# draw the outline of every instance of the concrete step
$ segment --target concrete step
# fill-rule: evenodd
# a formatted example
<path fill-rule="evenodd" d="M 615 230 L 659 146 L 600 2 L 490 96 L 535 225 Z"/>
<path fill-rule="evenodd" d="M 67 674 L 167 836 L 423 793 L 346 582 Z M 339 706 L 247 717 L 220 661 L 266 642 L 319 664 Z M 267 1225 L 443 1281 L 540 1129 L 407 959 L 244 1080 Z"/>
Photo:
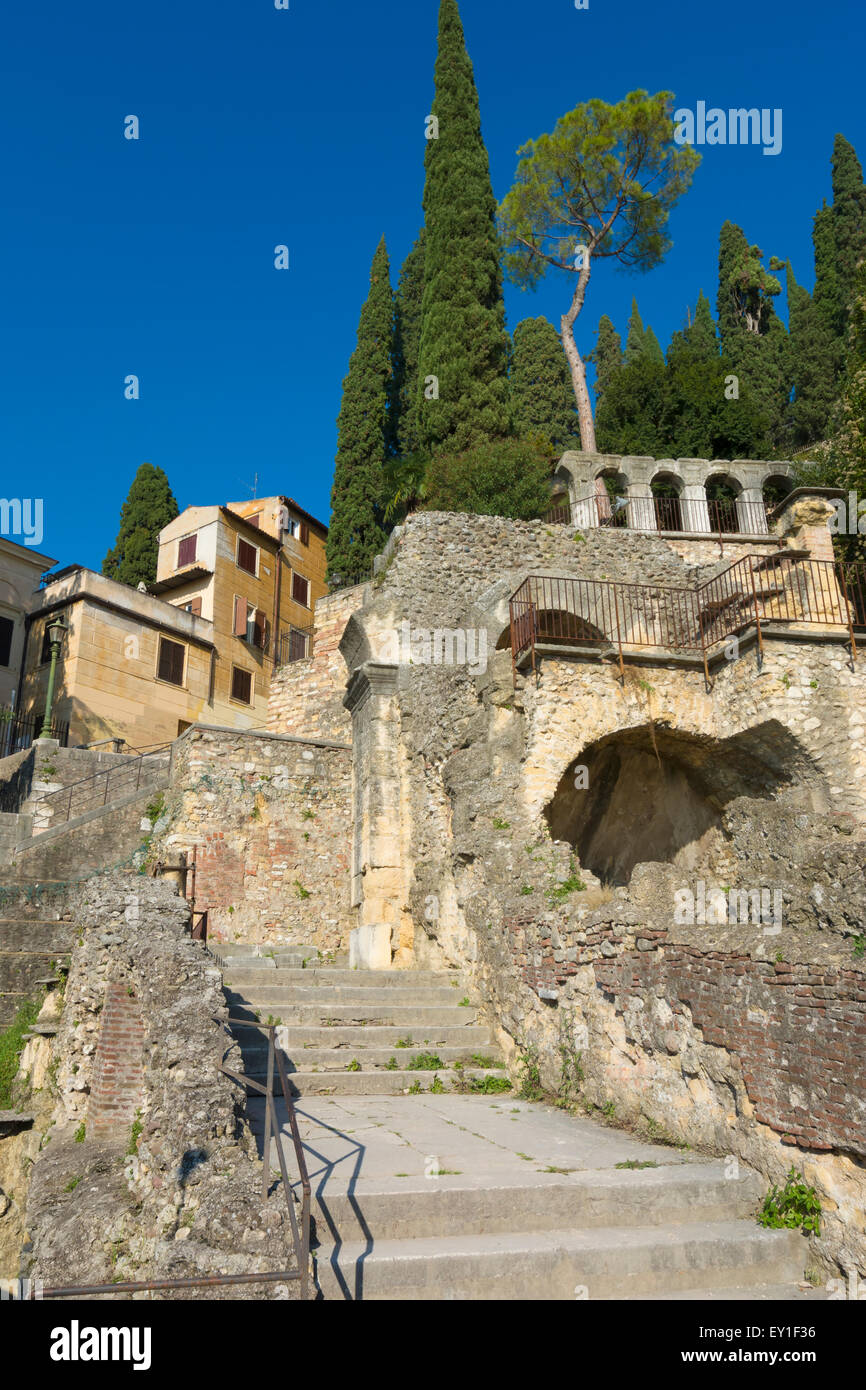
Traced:
<path fill-rule="evenodd" d="M 275 968 L 245 967 L 226 967 L 223 981 L 233 989 L 240 990 L 250 987 L 315 987 L 363 989 L 396 989 L 461 988 L 459 975 L 448 975 L 441 972 L 363 971 L 315 966 L 304 969 L 280 966 Z"/>
<path fill-rule="evenodd" d="M 444 1068 L 440 1071 L 421 1071 L 413 1072 L 364 1069 L 357 1071 L 299 1070 L 288 1073 L 288 1080 L 294 1096 L 365 1096 L 405 1096 L 417 1085 L 416 1094 L 431 1091 L 436 1077 L 448 1092 L 457 1091 L 473 1077 L 482 1082 L 485 1077 L 506 1079 L 503 1068 L 483 1069 L 466 1067 L 460 1073 Z M 257 1069 L 246 1064 L 245 1074 L 262 1085 L 266 1084 L 266 1066 Z M 281 1094 L 279 1076 L 275 1069 L 274 1094 Z"/>
<path fill-rule="evenodd" d="M 319 1240 L 330 1244 L 353 1242 L 368 1238 L 378 1241 L 539 1231 L 625 1227 L 630 1228 L 749 1220 L 759 1203 L 765 1187 L 755 1174 L 745 1172 L 736 1182 L 727 1178 L 722 1163 L 708 1161 L 641 1170 L 584 1171 L 566 1175 L 551 1174 L 536 1165 L 527 1164 L 527 1176 L 520 1182 L 447 1171 L 440 1176 L 352 1181 L 350 1192 L 328 1189 L 314 1205 Z M 272 1167 L 277 1168 L 276 1150 L 272 1144 Z M 395 1168 L 400 1166 L 400 1153 L 394 1152 Z"/>
<path fill-rule="evenodd" d="M 425 1036 L 432 1036 L 431 1030 L 442 1028 L 458 1028 L 477 1024 L 477 1010 L 475 1006 L 451 1006 L 397 1005 L 384 1002 L 380 1005 L 332 1003 L 325 997 L 319 1005 L 305 1003 L 272 1001 L 258 997 L 247 1000 L 229 994 L 229 1008 L 234 1015 L 252 1016 L 257 1011 L 260 1015 L 260 1021 L 267 1022 L 269 1014 L 276 1023 L 284 1022 L 295 1027 L 324 1026 L 331 1022 L 336 1026 L 386 1026 L 399 1029 L 398 1036 L 408 1036 L 410 1029 Z"/>
<path fill-rule="evenodd" d="M 325 1299 L 458 1301 L 567 1300 L 610 1300 L 699 1289 L 741 1288 L 746 1285 L 791 1285 L 800 1280 L 807 1247 L 801 1235 L 793 1231 L 765 1230 L 747 1221 L 693 1222 L 657 1228 L 604 1227 L 587 1230 L 559 1229 L 537 1232 L 452 1235 L 447 1239 L 365 1240 L 317 1250 L 317 1281 Z"/>
<path fill-rule="evenodd" d="M 317 1025 L 299 1026 L 289 1023 L 280 1030 L 280 1046 L 291 1055 L 315 1047 L 330 1051 L 336 1048 L 361 1048 L 366 1052 L 379 1049 L 387 1053 L 386 1060 L 393 1054 L 402 1065 L 401 1058 L 409 1059 L 417 1052 L 436 1049 L 444 1058 L 443 1048 L 477 1051 L 489 1054 L 498 1052 L 498 1046 L 493 1040 L 487 1025 L 473 1024 L 404 1029 L 391 1024 L 377 1024 L 330 1026 Z M 242 1030 L 239 1034 L 253 1035 L 253 1030 Z M 469 1010 L 461 1009 L 461 1016 Z"/>
<path fill-rule="evenodd" d="M 224 969 L 253 969 L 302 968 L 305 961 L 320 961 L 319 949 L 313 946 L 300 945 L 274 949 L 272 953 L 264 954 L 265 948 L 259 953 L 222 943 L 215 943 L 209 947 L 211 954 L 220 962 Z"/>
<path fill-rule="evenodd" d="M 491 1061 L 494 1068 L 501 1071 L 503 1063 L 497 1048 L 475 1049 L 463 1046 L 440 1047 L 408 1049 L 357 1047 L 348 1046 L 330 1049 L 317 1047 L 281 1049 L 291 1069 L 322 1072 L 329 1071 L 343 1072 L 354 1059 L 359 1060 L 365 1072 L 386 1067 L 394 1059 L 397 1064 L 396 1071 L 411 1076 L 418 1074 L 417 1069 L 411 1069 L 410 1064 L 418 1054 L 425 1051 L 435 1053 L 443 1063 L 440 1071 L 451 1070 L 456 1061 L 472 1066 L 473 1053 Z M 267 1039 L 255 1034 L 256 1042 L 247 1041 L 239 1029 L 238 1041 L 242 1043 L 246 1070 L 250 1072 L 261 1070 L 268 1053 Z"/>
<path fill-rule="evenodd" d="M 255 1007 L 266 1007 L 273 1004 L 302 1007 L 306 1005 L 330 1011 L 333 1005 L 358 1005 L 371 1010 L 381 1007 L 422 1005 L 426 1007 L 456 1007 L 463 996 L 452 987 L 407 987 L 377 988 L 335 987 L 328 985 L 301 986 L 260 984 L 241 987 L 232 982 L 225 987 L 231 997 L 245 1000 Z"/>

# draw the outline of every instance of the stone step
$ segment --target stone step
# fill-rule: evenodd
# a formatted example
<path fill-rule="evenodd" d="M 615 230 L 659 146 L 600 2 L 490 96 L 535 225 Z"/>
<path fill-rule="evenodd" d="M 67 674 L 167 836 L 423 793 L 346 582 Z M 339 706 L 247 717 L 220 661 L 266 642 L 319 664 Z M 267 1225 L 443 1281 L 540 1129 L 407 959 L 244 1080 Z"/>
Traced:
<path fill-rule="evenodd" d="M 603 1227 L 586 1230 L 558 1229 L 539 1232 L 451 1235 L 446 1239 L 365 1240 L 317 1250 L 317 1280 L 325 1299 L 457 1301 L 568 1300 L 608 1300 L 708 1289 L 742 1288 L 746 1285 L 797 1285 L 808 1248 L 799 1232 L 762 1229 L 747 1221 L 692 1222 L 659 1228 Z"/>
<path fill-rule="evenodd" d="M 277 967 L 273 969 L 242 967 L 225 968 L 224 983 L 235 990 L 261 986 L 270 987 L 325 987 L 329 988 L 378 989 L 461 988 L 460 976 L 441 972 L 403 971 L 365 971 L 315 966 L 304 969 Z"/>
<path fill-rule="evenodd" d="M 458 1028 L 476 1024 L 477 1007 L 380 1004 L 336 1004 L 325 999 L 318 1005 L 294 1002 L 282 1003 L 255 998 L 250 1001 L 230 998 L 229 1005 L 232 1014 L 251 1016 L 257 1011 L 262 1015 L 259 1021 L 267 1022 L 269 1013 L 275 1022 L 299 1026 L 326 1025 L 331 1019 L 336 1026 L 354 1025 L 361 1027 L 372 1025 L 396 1027 L 406 1037 L 410 1030 L 430 1036 L 429 1030 L 443 1027 Z"/>
<path fill-rule="evenodd" d="M 493 1041 L 490 1030 L 486 1025 L 441 1026 L 424 1029 L 402 1029 L 392 1024 L 385 1025 L 299 1026 L 289 1023 L 280 1032 L 280 1045 L 291 1055 L 312 1046 L 329 1050 L 338 1047 L 356 1047 L 364 1050 L 379 1049 L 396 1056 L 399 1062 L 402 1056 L 409 1057 L 419 1051 L 447 1048 L 488 1052 L 498 1052 L 498 1045 Z M 239 1030 L 239 1039 L 245 1033 L 252 1035 L 253 1030 Z M 405 1048 L 397 1045 L 401 1043 L 409 1043 Z"/>
<path fill-rule="evenodd" d="M 353 1059 L 360 1061 L 365 1072 L 384 1068 L 394 1059 L 398 1063 L 395 1072 L 411 1076 L 418 1074 L 418 1069 L 410 1069 L 409 1065 L 415 1056 L 425 1051 L 435 1053 L 443 1063 L 440 1071 L 451 1070 L 455 1061 L 471 1066 L 473 1053 L 490 1060 L 497 1071 L 502 1069 L 502 1060 L 497 1048 L 475 1049 L 464 1046 L 437 1046 L 428 1048 L 420 1047 L 411 1049 L 356 1047 L 349 1046 L 331 1049 L 316 1047 L 293 1049 L 282 1049 L 291 1069 L 303 1071 L 330 1071 L 343 1072 Z M 238 1031 L 238 1041 L 242 1043 L 246 1071 L 251 1073 L 261 1070 L 268 1054 L 267 1039 L 250 1042 L 243 1037 L 246 1030 Z"/>
<path fill-rule="evenodd" d="M 261 953 L 257 954 L 248 950 L 236 949 L 226 944 L 215 944 L 209 948 L 211 954 L 218 959 L 225 969 L 274 969 L 280 966 L 288 968 L 302 968 L 303 962 L 307 960 L 320 961 L 320 953 L 317 947 L 300 945 L 275 949 L 267 954 Z"/>
<path fill-rule="evenodd" d="M 239 988 L 233 982 L 225 987 L 231 999 L 244 1000 L 256 1009 L 275 1004 L 300 1007 L 311 1006 L 330 1011 L 333 1005 L 359 1005 L 366 1009 L 375 1010 L 381 1006 L 408 1007 L 414 1005 L 429 1007 L 457 1007 L 463 995 L 452 987 L 407 987 L 378 988 L 334 987 L 326 985 L 301 986 L 264 984 Z"/>
<path fill-rule="evenodd" d="M 330 1071 L 314 1072 L 310 1070 L 289 1072 L 288 1079 L 294 1095 L 307 1096 L 361 1095 L 380 1096 L 407 1095 L 416 1083 L 420 1089 L 415 1094 L 431 1091 L 436 1077 L 448 1092 L 457 1091 L 461 1083 L 473 1078 L 483 1081 L 485 1077 L 506 1079 L 502 1068 L 486 1070 L 467 1067 L 460 1073 L 444 1068 L 440 1072 L 426 1071 L 413 1072 L 378 1070 L 367 1070 L 363 1068 L 357 1071 Z M 266 1084 L 266 1070 L 247 1067 L 246 1074 L 262 1085 Z M 274 1093 L 281 1094 L 279 1076 L 275 1068 Z"/>
<path fill-rule="evenodd" d="M 765 1186 L 756 1174 L 744 1171 L 738 1180 L 727 1179 L 724 1164 L 711 1162 L 677 1164 L 644 1170 L 592 1170 L 563 1175 L 550 1174 L 537 1165 L 527 1164 L 527 1175 L 521 1182 L 447 1171 L 440 1176 L 352 1180 L 350 1190 L 336 1190 L 332 1182 L 314 1207 L 319 1239 L 335 1244 L 364 1240 L 400 1240 L 467 1235 L 619 1227 L 651 1227 L 750 1219 L 759 1205 Z M 405 1161 L 397 1150 L 394 1155 L 395 1169 Z M 271 1167 L 277 1167 L 276 1148 L 272 1142 Z M 312 1153 L 309 1161 L 315 1178 L 316 1166 Z"/>

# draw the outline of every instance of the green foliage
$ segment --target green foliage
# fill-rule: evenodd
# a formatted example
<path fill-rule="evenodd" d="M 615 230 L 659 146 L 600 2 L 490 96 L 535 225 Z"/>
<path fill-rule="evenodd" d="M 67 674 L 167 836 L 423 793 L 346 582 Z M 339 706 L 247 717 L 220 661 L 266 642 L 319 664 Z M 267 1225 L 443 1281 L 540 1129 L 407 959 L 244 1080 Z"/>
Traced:
<path fill-rule="evenodd" d="M 427 494 L 426 479 L 430 463 L 427 455 L 416 452 L 402 456 L 396 456 L 386 459 L 383 472 L 383 519 L 388 526 L 396 525 L 425 501 Z"/>
<path fill-rule="evenodd" d="M 469 1092 L 479 1094 L 498 1094 L 511 1091 L 512 1087 L 508 1078 L 489 1076 L 481 1078 L 471 1077 L 466 1079 L 465 1085 Z"/>
<path fill-rule="evenodd" d="M 575 277 L 572 301 L 565 318 L 566 343 L 576 365 L 572 366 L 584 450 L 595 449 L 595 437 L 582 363 L 572 332 L 583 305 L 594 262 L 611 257 L 622 267 L 645 271 L 661 263 L 671 244 L 667 229 L 670 212 L 689 186 L 700 157 L 693 148 L 675 143 L 671 93 L 637 90 L 613 105 L 594 98 L 560 118 L 553 132 L 523 145 L 513 187 L 500 206 L 499 217 L 506 272 L 517 285 L 534 288 L 551 268 Z M 577 257 L 576 245 L 587 247 L 589 256 Z"/>
<path fill-rule="evenodd" d="M 126 1153 L 127 1157 L 137 1155 L 139 1138 L 142 1132 L 143 1126 L 141 1119 L 141 1111 L 137 1111 L 135 1119 L 131 1127 L 130 1138 Z"/>
<path fill-rule="evenodd" d="M 356 344 L 344 382 L 341 408 L 338 420 L 338 446 L 331 498 L 332 514 L 327 543 L 328 583 L 354 583 L 369 576 L 373 559 L 383 547 L 385 539 L 378 512 L 383 490 L 383 465 L 387 449 L 389 400 L 392 376 L 391 358 L 394 310 L 385 238 L 381 239 L 372 263 L 369 294 L 361 312 Z"/>
<path fill-rule="evenodd" d="M 0 1109 L 13 1109 L 13 1085 L 18 1070 L 20 1056 L 25 1046 L 24 1035 L 36 1021 L 41 1007 L 41 1000 L 27 1001 L 20 1005 L 11 1024 L 0 1036 Z"/>
<path fill-rule="evenodd" d="M 802 1175 L 792 1166 L 788 1172 L 784 1187 L 780 1190 L 774 1183 L 765 1197 L 757 1218 L 762 1227 L 776 1228 L 801 1229 L 804 1234 L 820 1235 L 821 1205 L 814 1188 L 806 1184 Z"/>
<path fill-rule="evenodd" d="M 506 439 L 498 442 L 481 443 L 463 454 L 441 453 L 434 458 L 427 475 L 427 508 L 432 510 L 527 519 L 538 518 L 549 506 L 551 467 L 549 452 L 540 442 L 527 439 Z"/>
<path fill-rule="evenodd" d="M 86 1127 L 84 1122 L 82 1122 L 75 1131 L 74 1136 L 74 1142 L 81 1143 L 85 1141 L 86 1135 Z"/>
<path fill-rule="evenodd" d="M 295 880 L 294 885 L 298 898 L 304 900 L 310 898 L 311 894 L 300 882 L 299 880 Z"/>
<path fill-rule="evenodd" d="M 392 1056 L 386 1064 L 384 1070 L 393 1071 L 399 1070 L 399 1065 L 396 1058 Z"/>
<path fill-rule="evenodd" d="M 164 792 L 159 792 L 156 797 L 147 804 L 145 813 L 152 827 L 157 821 L 161 817 L 165 809 L 165 797 Z"/>
<path fill-rule="evenodd" d="M 416 452 L 419 444 L 417 422 L 419 403 L 417 392 L 424 283 L 425 232 L 422 228 L 401 269 L 395 300 L 395 313 L 389 433 L 390 453 L 403 460 Z"/>
<path fill-rule="evenodd" d="M 542 316 L 522 320 L 514 330 L 510 381 L 513 421 L 518 433 L 525 436 L 536 435 L 550 440 L 557 450 L 563 450 L 577 433 L 579 427 L 570 375 L 558 333 L 548 319 Z"/>
<path fill-rule="evenodd" d="M 481 128 L 479 103 L 456 0 L 441 0 L 434 97 L 430 113 L 438 122 L 438 137 L 426 141 L 424 277 L 416 399 L 418 444 L 431 457 L 441 451 L 454 455 L 510 433 L 507 371 L 508 349 L 495 223 L 495 204 Z M 426 399 L 425 384 L 431 376 L 438 380 L 438 399 Z"/>
<path fill-rule="evenodd" d="M 787 423 L 790 388 L 790 347 L 786 329 L 775 313 L 773 300 L 781 291 L 781 283 L 763 264 L 763 254 L 757 246 L 750 245 L 741 229 L 730 222 L 724 222 L 720 236 L 718 314 L 723 357 L 731 364 L 731 371 L 738 377 L 741 394 L 745 388 L 767 420 L 770 445 L 775 450 L 783 441 Z"/>
<path fill-rule="evenodd" d="M 792 443 L 800 448 L 825 438 L 836 394 L 836 384 L 839 368 L 838 346 L 825 317 L 808 291 L 797 283 L 790 263 L 787 269 L 787 298 L 788 302 L 791 376 L 794 394 L 789 409 Z"/>
<path fill-rule="evenodd" d="M 586 360 L 593 363 L 595 372 L 595 395 L 597 408 L 611 379 L 623 367 L 623 356 L 620 337 L 610 319 L 605 314 L 599 321 L 596 347 Z"/>
<path fill-rule="evenodd" d="M 543 1099 L 545 1094 L 541 1081 L 539 1056 L 538 1049 L 530 1044 L 524 1051 L 518 1061 L 519 1080 L 518 1091 L 521 1098 L 532 1101 L 537 1101 Z"/>
<path fill-rule="evenodd" d="M 106 555 L 102 565 L 102 573 L 107 577 L 134 587 L 140 583 L 151 584 L 157 579 L 158 533 L 179 514 L 179 508 L 163 469 L 145 462 L 138 469 L 121 510 L 119 532 L 114 546 Z"/>
<path fill-rule="evenodd" d="M 659 1167 L 659 1164 L 653 1161 L 647 1161 L 627 1160 L 616 1164 L 615 1167 L 621 1170 L 639 1170 Z"/>
<path fill-rule="evenodd" d="M 448 1088 L 443 1083 L 438 1075 L 435 1075 L 430 1090 L 430 1094 L 444 1094 Z"/>
<path fill-rule="evenodd" d="M 358 1072 L 362 1070 L 361 1063 L 356 1059 L 354 1059 L 347 1065 L 346 1070 L 349 1072 Z"/>
<path fill-rule="evenodd" d="M 837 290 L 836 303 L 830 306 L 837 335 L 844 343 L 847 335 L 850 312 L 857 291 L 858 267 L 866 256 L 866 193 L 862 168 L 852 145 L 840 134 L 836 134 L 831 164 L 833 196 L 832 215 L 832 232 Z"/>
<path fill-rule="evenodd" d="M 410 1070 L 414 1071 L 425 1070 L 436 1071 L 445 1068 L 445 1064 L 437 1054 L 428 1052 L 423 1052 L 415 1056 L 406 1066 L 406 1070 Z"/>

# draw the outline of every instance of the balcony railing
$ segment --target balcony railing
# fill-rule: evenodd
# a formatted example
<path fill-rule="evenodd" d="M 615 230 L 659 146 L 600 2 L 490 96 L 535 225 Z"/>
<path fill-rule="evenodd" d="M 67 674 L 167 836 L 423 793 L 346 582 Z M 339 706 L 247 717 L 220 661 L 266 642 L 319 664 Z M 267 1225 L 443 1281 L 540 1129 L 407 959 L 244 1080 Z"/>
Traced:
<path fill-rule="evenodd" d="M 515 677 L 518 662 L 529 652 L 534 671 L 536 647 L 540 642 L 569 647 L 596 647 L 617 653 L 622 670 L 624 652 L 651 648 L 659 652 L 700 656 L 709 683 L 708 663 L 729 640 L 754 628 L 760 651 L 763 647 L 763 630 L 774 624 L 842 630 L 848 633 L 853 657 L 857 655 L 857 632 L 866 628 L 866 562 L 838 563 L 773 556 L 746 556 L 700 587 L 691 588 L 530 575 L 510 599 L 511 645 Z"/>
<path fill-rule="evenodd" d="M 313 644 L 313 627 L 299 628 L 294 626 L 281 631 L 278 641 L 275 645 L 274 657 L 276 666 L 282 666 L 307 660 L 312 656 Z"/>
<path fill-rule="evenodd" d="M 631 498 L 589 493 L 571 505 L 559 503 L 547 512 L 544 519 L 552 523 L 571 524 L 583 529 L 600 527 L 654 533 L 707 535 L 714 538 L 727 535 L 766 536 L 770 533 L 764 500 L 693 498 L 653 496 Z"/>

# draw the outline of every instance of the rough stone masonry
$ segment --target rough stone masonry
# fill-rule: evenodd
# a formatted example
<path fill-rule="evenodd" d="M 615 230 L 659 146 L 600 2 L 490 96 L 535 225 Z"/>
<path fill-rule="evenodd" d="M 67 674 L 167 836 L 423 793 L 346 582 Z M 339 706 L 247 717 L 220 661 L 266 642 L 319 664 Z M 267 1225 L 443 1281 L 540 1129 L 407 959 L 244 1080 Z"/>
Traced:
<path fill-rule="evenodd" d="M 816 1188 L 824 1208 L 823 1234 L 812 1250 L 815 1264 L 866 1271 L 866 971 L 864 967 L 864 824 L 866 820 L 865 665 L 852 660 L 843 633 L 780 625 L 765 633 L 762 663 L 745 638 L 737 659 L 718 663 L 708 691 L 700 667 L 661 653 L 627 660 L 624 678 L 610 652 L 549 649 L 512 681 L 508 598 L 530 574 L 686 588 L 730 564 L 708 537 L 682 552 L 659 536 L 426 512 L 412 517 L 394 537 L 360 606 L 353 602 L 340 645 L 346 670 L 330 672 L 352 717 L 351 893 L 357 923 L 387 935 L 394 968 L 457 966 L 469 972 L 514 1063 L 532 1057 L 546 1087 L 657 1136 L 726 1154 L 780 1183 L 793 1163 Z M 388 637 L 407 623 L 413 632 L 472 630 L 486 633 L 487 669 L 395 657 Z M 825 539 L 827 507 L 814 502 L 792 506 L 786 532 L 746 547 L 749 553 L 807 555 Z M 304 732 L 302 687 L 283 685 L 272 725 Z M 736 907 L 733 920 L 713 921 L 698 906 L 710 895 Z"/>

